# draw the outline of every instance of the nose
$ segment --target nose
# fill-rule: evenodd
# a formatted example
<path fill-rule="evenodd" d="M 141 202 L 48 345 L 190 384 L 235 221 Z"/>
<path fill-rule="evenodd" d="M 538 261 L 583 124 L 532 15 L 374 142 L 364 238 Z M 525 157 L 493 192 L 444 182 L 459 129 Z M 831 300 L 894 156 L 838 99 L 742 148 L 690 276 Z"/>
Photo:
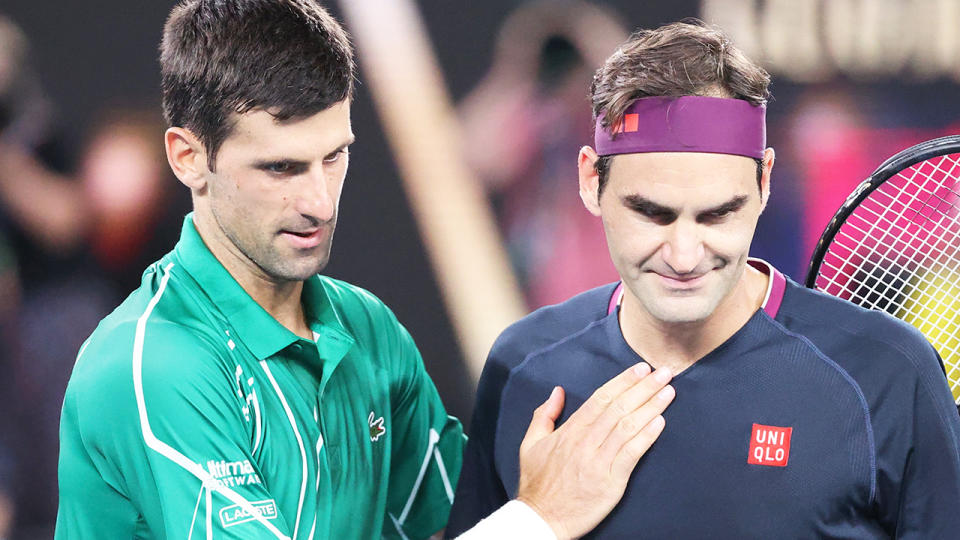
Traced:
<path fill-rule="evenodd" d="M 337 186 L 335 180 L 323 171 L 302 175 L 295 207 L 300 214 L 313 218 L 321 222 L 326 222 L 332 219 L 336 210 L 336 192 Z"/>
<path fill-rule="evenodd" d="M 698 228 L 695 224 L 686 223 L 682 220 L 678 220 L 671 225 L 666 239 L 662 246 L 661 251 L 664 262 L 675 272 L 679 275 L 688 274 L 694 272 L 705 257 L 705 249 Z"/>

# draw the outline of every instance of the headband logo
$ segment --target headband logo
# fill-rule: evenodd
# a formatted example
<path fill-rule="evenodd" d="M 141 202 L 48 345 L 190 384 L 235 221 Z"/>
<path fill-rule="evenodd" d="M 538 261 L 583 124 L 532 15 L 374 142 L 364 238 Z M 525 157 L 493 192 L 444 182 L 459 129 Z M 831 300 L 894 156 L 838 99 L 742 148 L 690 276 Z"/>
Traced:
<path fill-rule="evenodd" d="M 639 114 L 633 113 L 628 113 L 623 116 L 623 120 L 616 125 L 616 128 L 612 131 L 615 133 L 631 133 L 639 131 Z"/>

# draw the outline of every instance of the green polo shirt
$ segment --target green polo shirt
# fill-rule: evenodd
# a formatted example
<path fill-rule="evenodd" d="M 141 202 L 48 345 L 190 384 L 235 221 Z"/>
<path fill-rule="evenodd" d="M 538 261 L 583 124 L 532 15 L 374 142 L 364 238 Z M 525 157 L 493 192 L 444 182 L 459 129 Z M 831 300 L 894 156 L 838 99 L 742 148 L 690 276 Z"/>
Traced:
<path fill-rule="evenodd" d="M 317 275 L 304 283 L 303 303 L 315 340 L 303 340 L 282 326 L 250 298 L 208 250 L 187 215 L 179 243 L 172 252 L 146 270 L 140 287 L 100 324 L 81 349 L 65 396 L 61 423 L 60 498 L 56 539 L 276 538 L 311 539 L 425 538 L 445 526 L 460 469 L 464 438 L 459 421 L 447 415 L 413 341 L 389 309 L 370 293 L 340 281 Z"/>

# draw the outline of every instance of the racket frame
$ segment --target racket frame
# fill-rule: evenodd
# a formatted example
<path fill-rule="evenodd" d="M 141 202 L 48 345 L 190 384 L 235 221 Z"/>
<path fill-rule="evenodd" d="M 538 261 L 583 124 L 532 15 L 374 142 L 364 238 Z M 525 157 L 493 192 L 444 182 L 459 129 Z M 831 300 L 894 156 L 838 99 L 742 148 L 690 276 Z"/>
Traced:
<path fill-rule="evenodd" d="M 882 163 L 868 178 L 861 182 L 847 198 L 828 223 L 818 242 L 811 258 L 806 277 L 805 286 L 812 289 L 816 289 L 816 280 L 825 255 L 835 236 L 851 214 L 869 195 L 886 181 L 902 171 L 930 158 L 960 152 L 960 135 L 950 135 L 923 142 L 903 150 L 892 156 Z"/>

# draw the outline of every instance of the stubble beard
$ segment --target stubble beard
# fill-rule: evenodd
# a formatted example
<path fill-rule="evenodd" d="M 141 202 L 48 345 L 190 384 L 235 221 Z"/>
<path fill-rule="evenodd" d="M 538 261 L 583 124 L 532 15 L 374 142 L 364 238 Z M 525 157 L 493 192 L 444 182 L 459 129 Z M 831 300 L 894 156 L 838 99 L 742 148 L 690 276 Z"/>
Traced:
<path fill-rule="evenodd" d="M 328 241 L 310 250 L 310 254 L 299 254 L 300 250 L 291 250 L 293 255 L 284 255 L 273 243 L 269 243 L 258 253 L 247 253 L 247 257 L 272 279 L 279 282 L 289 282 L 304 281 L 319 273 L 327 266 L 332 246 L 332 236 Z"/>
<path fill-rule="evenodd" d="M 224 227 L 220 222 L 220 227 L 226 237 L 247 261 L 255 266 L 272 281 L 279 283 L 304 281 L 322 271 L 328 265 L 336 220 L 334 219 L 329 226 L 331 231 L 325 242 L 310 250 L 301 250 L 279 246 L 280 242 L 279 233 L 273 233 L 271 237 L 262 239 L 252 238 L 243 238 L 230 228 Z M 309 251 L 309 254 L 301 253 L 305 251 Z"/>

